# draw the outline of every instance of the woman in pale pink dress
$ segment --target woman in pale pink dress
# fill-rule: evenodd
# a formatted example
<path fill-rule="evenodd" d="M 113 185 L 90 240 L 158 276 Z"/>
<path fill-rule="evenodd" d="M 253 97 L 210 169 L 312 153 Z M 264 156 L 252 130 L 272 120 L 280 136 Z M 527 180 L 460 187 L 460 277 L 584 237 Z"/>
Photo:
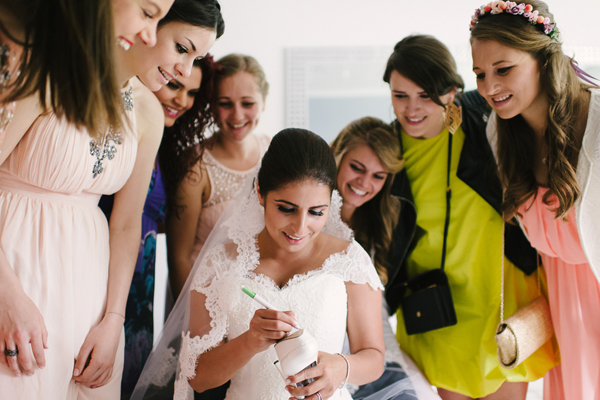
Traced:
<path fill-rule="evenodd" d="M 585 75 L 562 51 L 557 28 L 545 3 L 535 0 L 524 4 L 521 12 L 518 4 L 509 2 L 495 2 L 487 8 L 479 9 L 473 18 L 471 36 L 474 71 L 477 75 L 478 89 L 495 111 L 488 127 L 488 136 L 497 153 L 500 175 L 505 187 L 504 213 L 506 221 L 517 214 L 533 246 L 540 252 L 547 276 L 549 302 L 555 333 L 560 347 L 562 364 L 545 375 L 544 399 L 575 399 L 600 400 L 600 107 L 600 89 L 584 83 Z"/>
<path fill-rule="evenodd" d="M 140 43 L 131 48 L 121 40 L 113 42 L 116 74 L 123 87 L 119 106 L 124 116 L 121 126 L 104 126 L 104 130 L 92 131 L 79 127 L 53 112 L 45 112 L 41 106 L 17 112 L 7 130 L 21 134 L 20 140 L 0 168 L 0 348 L 4 358 L 0 370 L 0 387 L 4 399 L 119 399 L 123 354 L 123 328 L 125 304 L 139 247 L 142 209 L 164 122 L 160 105 L 150 89 L 157 90 L 168 81 L 163 77 L 166 73 L 177 76 L 189 74 L 194 59 L 205 55 L 216 39 L 218 24 L 213 21 L 201 26 L 169 19 L 185 1 L 180 0 L 174 10 L 167 14 L 157 35 L 158 45 L 151 49 Z M 100 194 L 116 193 L 110 225 L 97 206 Z M 160 18 L 171 6 L 171 0 L 153 2 L 154 17 Z M 181 51 L 174 45 L 184 41 L 192 50 Z M 205 0 L 212 11 L 220 10 L 214 0 Z M 136 15 L 142 14 L 139 4 L 131 3 Z M 32 125 L 23 125 L 22 116 L 33 119 Z M 30 361 L 32 349 L 36 363 Z"/>

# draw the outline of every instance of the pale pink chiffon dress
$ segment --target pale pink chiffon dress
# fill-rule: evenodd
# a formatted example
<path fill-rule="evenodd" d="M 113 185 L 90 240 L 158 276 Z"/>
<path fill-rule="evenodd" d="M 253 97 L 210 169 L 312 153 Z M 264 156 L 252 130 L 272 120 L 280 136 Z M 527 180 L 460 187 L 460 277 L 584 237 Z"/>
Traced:
<path fill-rule="evenodd" d="M 104 172 L 93 179 L 92 170 L 97 158 L 90 154 L 90 135 L 51 113 L 39 116 L 0 169 L 0 243 L 25 292 L 41 312 L 48 332 L 48 348 L 45 352 L 46 367 L 40 370 L 36 366 L 34 376 L 15 377 L 5 365 L 0 365 L 0 399 L 50 400 L 119 399 L 124 339 L 122 335 L 111 379 L 107 385 L 94 389 L 76 383 L 71 379 L 75 360 L 90 329 L 100 322 L 105 312 L 110 249 L 107 220 L 97 205 L 101 195 L 117 192 L 125 183 L 133 170 L 137 148 L 137 141 L 133 132 L 123 133 L 124 144 L 118 146 L 113 160 L 103 159 Z M 129 128 L 135 130 L 134 112 L 128 111 L 132 124 Z"/>
<path fill-rule="evenodd" d="M 555 331 L 561 354 L 561 365 L 549 371 L 544 380 L 544 400 L 600 400 L 600 285 L 592 272 L 581 246 L 577 229 L 574 208 L 568 213 L 567 220 L 555 219 L 554 213 L 541 201 L 547 189 L 540 188 L 534 201 L 529 201 L 519 210 L 523 216 L 521 220 L 532 244 L 541 254 L 547 277 L 549 303 Z"/>

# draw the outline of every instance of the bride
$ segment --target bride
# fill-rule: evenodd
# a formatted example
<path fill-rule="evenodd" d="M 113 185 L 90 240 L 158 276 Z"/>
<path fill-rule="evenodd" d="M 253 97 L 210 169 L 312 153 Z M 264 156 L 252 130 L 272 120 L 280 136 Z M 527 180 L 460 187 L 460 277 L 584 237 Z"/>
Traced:
<path fill-rule="evenodd" d="M 254 187 L 245 192 L 251 195 L 239 200 L 228 218 L 216 228 L 199 257 L 175 312 L 169 319 L 164 335 L 151 357 L 138 386 L 137 399 L 167 384 L 176 368 L 175 399 L 193 399 L 192 388 L 200 393 L 231 381 L 225 399 L 287 399 L 291 397 L 315 400 L 330 399 L 351 399 L 344 383 L 360 385 L 376 380 L 383 372 L 384 356 L 381 315 L 381 283 L 367 253 L 353 240 L 351 231 L 340 219 L 341 198 L 335 190 L 337 170 L 333 154 L 325 141 L 311 132 L 299 129 L 286 129 L 275 135 L 265 155 Z M 283 380 L 273 362 L 278 359 L 272 345 L 292 331 L 296 325 L 317 339 L 319 347 L 318 364 Z M 242 285 L 259 294 L 277 309 L 265 309 L 241 292 Z M 350 355 L 340 355 L 346 332 L 350 343 Z M 312 377 L 313 382 L 301 388 L 294 385 Z"/>

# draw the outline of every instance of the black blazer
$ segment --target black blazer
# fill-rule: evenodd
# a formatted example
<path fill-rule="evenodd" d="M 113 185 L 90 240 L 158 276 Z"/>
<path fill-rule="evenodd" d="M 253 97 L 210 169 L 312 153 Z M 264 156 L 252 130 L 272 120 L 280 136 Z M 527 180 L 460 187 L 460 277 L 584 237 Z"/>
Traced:
<path fill-rule="evenodd" d="M 476 91 L 470 91 L 463 94 L 458 105 L 462 105 L 463 120 L 461 125 L 465 134 L 465 138 L 458 165 L 457 176 L 495 209 L 501 215 L 502 189 L 497 172 L 497 166 L 490 146 L 486 136 L 486 125 L 490 110 L 486 100 Z M 395 175 L 391 193 L 401 201 L 401 209 L 397 227 L 393 233 L 393 238 L 388 260 L 388 282 L 386 286 L 385 296 L 392 313 L 396 311 L 404 294 L 405 283 L 408 277 L 405 262 L 407 256 L 415 244 L 414 240 L 417 216 L 409 181 L 405 169 Z M 537 269 L 537 253 L 530 245 L 519 225 L 506 223 L 505 228 L 505 255 L 516 266 L 529 275 Z M 400 135 L 400 126 L 397 120 L 392 123 L 396 132 Z"/>

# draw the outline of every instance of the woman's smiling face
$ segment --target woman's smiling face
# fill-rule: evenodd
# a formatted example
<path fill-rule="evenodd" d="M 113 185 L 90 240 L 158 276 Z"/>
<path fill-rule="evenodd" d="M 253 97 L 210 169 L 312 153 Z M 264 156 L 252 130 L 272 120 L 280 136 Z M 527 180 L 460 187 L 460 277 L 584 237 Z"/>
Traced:
<path fill-rule="evenodd" d="M 260 202 L 264 205 L 265 228 L 272 240 L 271 244 L 289 252 L 298 252 L 310 246 L 326 223 L 331 199 L 331 187 L 311 179 L 300 181 L 292 182 L 278 189 L 268 192 L 264 197 L 259 195 Z"/>
<path fill-rule="evenodd" d="M 344 201 L 344 206 L 348 205 L 358 208 L 376 196 L 382 190 L 389 172 L 382 164 L 380 160 L 372 148 L 366 144 L 362 144 L 346 152 L 343 157 L 338 167 L 337 183 L 338 189 Z"/>
<path fill-rule="evenodd" d="M 130 61 L 132 71 L 151 91 L 156 91 L 173 79 L 190 76 L 194 59 L 203 58 L 213 45 L 216 38 L 216 31 L 181 22 L 170 22 L 160 28 L 157 33 L 157 44 L 153 47 L 149 48 L 145 46 L 135 46 L 128 52 L 127 56 Z"/>
<path fill-rule="evenodd" d="M 530 112 L 538 112 L 537 108 L 545 103 L 540 84 L 540 73 L 537 61 L 527 52 L 520 51 L 491 40 L 473 40 L 472 45 L 473 69 L 476 75 L 478 91 L 502 119 L 509 119 L 521 114 L 526 114 Z"/>
<path fill-rule="evenodd" d="M 173 3 L 173 0 L 112 0 L 111 4 L 112 8 L 114 25 L 115 36 L 119 45 L 126 51 L 137 42 L 148 46 L 154 46 L 156 42 L 157 25 L 159 20 L 165 16 Z"/>
<path fill-rule="evenodd" d="M 431 138 L 436 136 L 442 132 L 444 128 L 444 107 L 437 104 L 430 98 L 429 94 L 415 83 L 394 70 L 390 75 L 390 87 L 394 112 L 404 132 L 412 137 L 419 138 Z M 453 100 L 455 93 L 454 89 L 448 93 L 439 97 L 442 104 L 447 104 Z"/>
<path fill-rule="evenodd" d="M 229 139 L 236 141 L 241 141 L 254 131 L 258 124 L 265 105 L 262 93 L 261 93 L 254 77 L 251 73 L 243 71 L 230 76 L 222 78 L 219 83 L 216 106 L 217 116 L 217 122 L 221 133 Z"/>
<path fill-rule="evenodd" d="M 202 71 L 200 67 L 195 66 L 192 71 L 189 77 L 185 78 L 182 77 L 169 81 L 170 82 L 155 93 L 163 109 L 165 117 L 165 127 L 172 127 L 176 120 L 192 107 L 196 96 L 200 88 L 202 77 Z"/>

